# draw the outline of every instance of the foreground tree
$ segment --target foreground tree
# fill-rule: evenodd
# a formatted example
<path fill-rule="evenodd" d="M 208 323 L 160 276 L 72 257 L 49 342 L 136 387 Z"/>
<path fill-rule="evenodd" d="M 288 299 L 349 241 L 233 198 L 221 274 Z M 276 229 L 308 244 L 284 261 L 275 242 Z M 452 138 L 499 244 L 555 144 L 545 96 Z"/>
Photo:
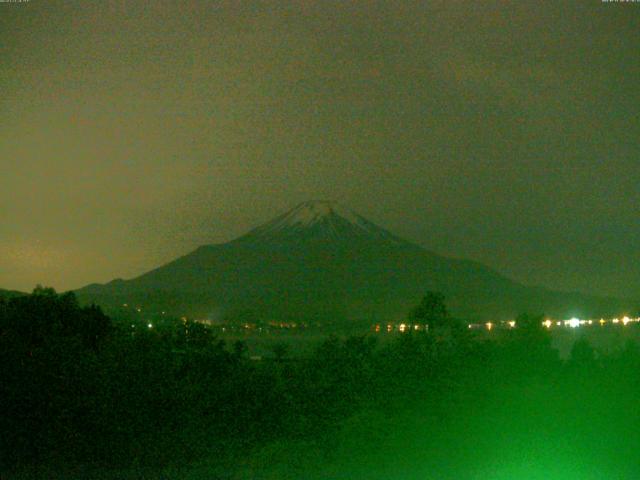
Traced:
<path fill-rule="evenodd" d="M 410 312 L 409 319 L 414 323 L 428 324 L 429 330 L 432 330 L 443 327 L 453 327 L 454 323 L 445 305 L 445 298 L 443 294 L 439 292 L 429 291 L 423 298 L 418 306 L 417 306 Z"/>

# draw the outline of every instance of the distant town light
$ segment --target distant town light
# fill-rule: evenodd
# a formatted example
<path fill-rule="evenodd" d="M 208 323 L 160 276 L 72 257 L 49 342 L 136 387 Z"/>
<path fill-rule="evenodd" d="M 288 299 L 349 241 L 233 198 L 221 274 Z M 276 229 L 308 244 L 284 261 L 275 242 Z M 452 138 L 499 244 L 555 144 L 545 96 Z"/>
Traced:
<path fill-rule="evenodd" d="M 599 321 L 600 325 L 603 325 L 607 322 L 603 319 L 600 319 Z"/>
<path fill-rule="evenodd" d="M 152 323 L 149 323 L 148 326 L 149 330 L 150 329 L 153 327 Z"/>
<path fill-rule="evenodd" d="M 612 323 L 617 324 L 619 323 L 619 319 L 618 318 L 614 318 L 612 321 Z"/>
<path fill-rule="evenodd" d="M 625 316 L 624 318 L 623 316 L 622 322 L 625 326 L 631 321 L 629 317 Z"/>
<path fill-rule="evenodd" d="M 493 323 L 492 322 L 488 322 L 484 325 L 486 326 L 487 330 L 491 331 L 493 327 Z"/>
<path fill-rule="evenodd" d="M 568 325 L 572 328 L 576 328 L 579 327 L 581 323 L 579 319 L 577 318 L 573 318 L 568 321 Z"/>
<path fill-rule="evenodd" d="M 552 323 L 552 321 L 548 319 L 543 322 L 543 324 L 548 330 L 551 327 Z"/>
<path fill-rule="evenodd" d="M 508 324 L 510 328 L 515 328 L 516 324 L 516 322 L 514 321 L 509 321 Z"/>

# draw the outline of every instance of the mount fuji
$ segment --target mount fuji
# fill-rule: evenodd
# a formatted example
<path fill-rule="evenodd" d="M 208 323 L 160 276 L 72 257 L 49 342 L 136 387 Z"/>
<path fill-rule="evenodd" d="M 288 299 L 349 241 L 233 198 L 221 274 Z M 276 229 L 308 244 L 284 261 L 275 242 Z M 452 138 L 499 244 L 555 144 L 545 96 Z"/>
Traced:
<path fill-rule="evenodd" d="M 524 286 L 479 263 L 440 256 L 395 235 L 345 207 L 329 201 L 308 201 L 227 243 L 201 246 L 194 251 L 169 263 L 130 280 L 115 280 L 106 284 L 93 284 L 76 291 L 81 301 L 98 303 L 108 310 L 124 303 L 141 306 L 148 312 L 166 312 L 203 318 L 216 318 L 334 323 L 368 324 L 402 319 L 429 289 L 444 293 L 452 314 L 471 320 L 510 319 L 522 312 L 543 313 L 561 318 L 572 316 L 618 314 L 622 306 L 619 300 L 576 293 L 556 292 L 544 288 Z"/>

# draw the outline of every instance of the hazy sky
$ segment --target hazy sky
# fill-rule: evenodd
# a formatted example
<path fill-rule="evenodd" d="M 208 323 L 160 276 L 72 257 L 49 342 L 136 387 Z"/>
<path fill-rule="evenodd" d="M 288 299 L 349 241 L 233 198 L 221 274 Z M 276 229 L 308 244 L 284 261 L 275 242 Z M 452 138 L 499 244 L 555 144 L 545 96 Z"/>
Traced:
<path fill-rule="evenodd" d="M 38 282 L 63 290 L 119 277 L 130 278 L 206 243 L 227 241 L 306 199 L 335 199 L 392 231 L 441 254 L 475 259 L 527 284 L 640 297 L 640 3 L 512 1 L 356 2 L 352 1 L 244 2 L 32 0 L 26 3 L 0 3 L 0 288 L 30 289 Z"/>

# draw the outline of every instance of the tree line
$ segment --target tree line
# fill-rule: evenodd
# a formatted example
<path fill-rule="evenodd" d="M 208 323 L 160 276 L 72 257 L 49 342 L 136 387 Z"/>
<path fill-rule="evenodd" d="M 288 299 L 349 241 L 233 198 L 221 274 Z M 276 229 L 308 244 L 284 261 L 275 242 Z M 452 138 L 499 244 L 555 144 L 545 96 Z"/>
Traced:
<path fill-rule="evenodd" d="M 339 478 L 349 472 L 350 478 L 374 478 L 372 470 L 382 475 L 387 467 L 441 472 L 441 476 L 420 478 L 468 478 L 468 470 L 492 458 L 508 438 L 519 446 L 520 436 L 546 429 L 546 441 L 564 453 L 563 431 L 587 444 L 597 438 L 594 428 L 607 438 L 637 441 L 639 414 L 623 410 L 640 395 L 640 353 L 633 342 L 617 354 L 600 355 L 585 341 L 577 342 L 568 361 L 560 360 L 538 316 L 522 316 L 518 328 L 491 339 L 480 339 L 463 328 L 451 327 L 442 296 L 430 295 L 409 315 L 434 323 L 430 332 L 413 332 L 382 342 L 373 336 L 328 337 L 308 356 L 288 362 L 286 348 L 274 346 L 279 353 L 269 360 L 252 361 L 243 342 L 229 344 L 212 334 L 202 325 L 177 319 L 166 328 L 137 328 L 104 315 L 98 306 L 80 306 L 72 293 L 58 294 L 53 290 L 39 287 L 30 295 L 0 301 L 0 471 L 8 478 L 162 478 L 187 478 L 191 464 L 207 470 L 212 478 Z M 419 458 L 410 457 L 409 450 L 420 452 Z M 394 452 L 396 462 L 381 452 Z M 586 404 L 586 412 L 574 406 Z"/>

